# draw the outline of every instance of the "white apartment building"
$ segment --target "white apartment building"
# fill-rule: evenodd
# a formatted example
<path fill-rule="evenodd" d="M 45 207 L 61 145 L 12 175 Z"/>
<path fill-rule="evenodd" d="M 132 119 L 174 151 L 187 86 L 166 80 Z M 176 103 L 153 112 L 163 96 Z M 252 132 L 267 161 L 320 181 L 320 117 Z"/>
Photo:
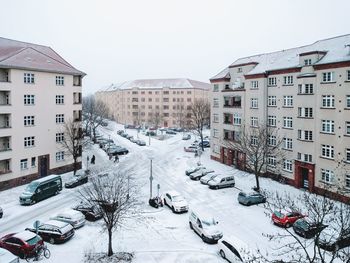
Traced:
<path fill-rule="evenodd" d="M 160 120 L 159 126 L 170 127 L 183 127 L 184 122 L 188 121 L 191 116 L 190 106 L 195 99 L 209 99 L 210 84 L 189 79 L 181 78 L 176 79 L 151 79 L 135 80 L 123 83 L 118 85 L 114 84 L 95 93 L 96 99 L 102 100 L 109 108 L 112 116 L 117 122 L 132 125 L 154 125 L 154 118 Z"/>
<path fill-rule="evenodd" d="M 241 155 L 224 147 L 226 140 L 235 140 L 242 124 L 249 128 L 262 124 L 277 128 L 278 134 L 284 139 L 285 158 L 282 166 L 281 175 L 286 178 L 287 182 L 299 188 L 305 188 L 312 192 L 318 192 L 327 185 L 335 191 L 335 185 L 340 186 L 343 192 L 340 196 L 349 196 L 350 190 L 350 34 L 318 41 L 310 45 L 237 59 L 237 60 L 211 79 L 212 86 L 211 91 L 211 129 L 212 139 L 211 158 L 244 169 L 244 162 Z"/>
<path fill-rule="evenodd" d="M 0 38 L 0 190 L 27 183 L 32 180 L 49 174 L 66 172 L 72 170 L 72 158 L 66 154 L 58 142 L 64 138 L 63 123 L 67 120 L 81 121 L 82 78 L 85 74 L 75 68 L 49 47 L 2 38 Z"/>

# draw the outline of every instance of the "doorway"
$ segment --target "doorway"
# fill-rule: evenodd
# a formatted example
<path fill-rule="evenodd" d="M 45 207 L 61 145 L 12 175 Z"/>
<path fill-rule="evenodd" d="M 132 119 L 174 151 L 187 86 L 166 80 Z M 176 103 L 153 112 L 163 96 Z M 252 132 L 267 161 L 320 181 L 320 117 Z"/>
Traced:
<path fill-rule="evenodd" d="M 302 188 L 309 189 L 309 179 L 308 177 L 309 173 L 309 169 L 305 168 L 301 168 L 301 175 L 302 185 L 301 183 Z"/>
<path fill-rule="evenodd" d="M 47 155 L 43 155 L 45 156 L 40 156 L 39 159 L 39 177 L 44 177 L 48 175 L 48 162 L 49 156 Z"/>

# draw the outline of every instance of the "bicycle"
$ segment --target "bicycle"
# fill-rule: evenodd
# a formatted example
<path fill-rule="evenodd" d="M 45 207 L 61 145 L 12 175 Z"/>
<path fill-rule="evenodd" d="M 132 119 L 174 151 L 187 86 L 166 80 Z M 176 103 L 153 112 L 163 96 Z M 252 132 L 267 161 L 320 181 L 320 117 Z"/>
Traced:
<path fill-rule="evenodd" d="M 25 257 L 25 259 L 27 262 L 34 261 L 38 261 L 42 259 L 42 257 L 45 257 L 46 259 L 50 258 L 51 254 L 50 250 L 48 249 L 46 245 L 42 245 L 44 246 L 36 246 L 34 250 L 34 254 L 30 256 Z"/>

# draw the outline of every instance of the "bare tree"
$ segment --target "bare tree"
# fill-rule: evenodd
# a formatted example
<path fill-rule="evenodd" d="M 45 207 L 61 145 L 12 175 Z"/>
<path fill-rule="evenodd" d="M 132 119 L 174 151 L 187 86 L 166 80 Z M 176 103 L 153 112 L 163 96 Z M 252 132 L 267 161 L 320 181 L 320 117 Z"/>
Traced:
<path fill-rule="evenodd" d="M 190 119 L 191 126 L 190 124 L 191 129 L 195 131 L 200 138 L 202 151 L 204 151 L 203 140 L 203 131 L 206 125 L 208 125 L 210 118 L 210 105 L 208 100 L 204 99 L 195 99 L 193 103 L 191 105 L 191 115 L 187 117 Z"/>
<path fill-rule="evenodd" d="M 261 125 L 257 127 L 250 127 L 242 126 L 236 137 L 227 137 L 222 143 L 229 149 L 243 155 L 244 168 L 254 173 L 256 181 L 255 191 L 260 191 L 259 177 L 264 173 L 269 172 L 275 174 L 277 173 L 284 158 L 285 154 L 281 147 L 283 139 L 278 136 L 278 130 L 273 128 L 268 127 L 265 125 Z"/>
<path fill-rule="evenodd" d="M 83 98 L 83 105 L 82 103 L 83 112 L 85 116 L 88 127 L 88 129 L 92 129 L 93 141 L 97 140 L 96 139 L 96 131 L 99 126 L 101 126 L 104 121 L 104 118 L 107 118 L 109 115 L 109 109 L 107 105 L 102 101 L 100 100 L 96 100 L 94 96 L 90 94 L 90 96 Z"/>
<path fill-rule="evenodd" d="M 188 128 L 188 122 L 189 120 L 188 115 L 191 111 L 190 109 L 186 108 L 185 109 L 185 104 L 182 102 L 175 104 L 174 118 L 178 127 L 184 129 Z M 190 105 L 189 107 L 191 107 Z"/>
<path fill-rule="evenodd" d="M 148 120 L 150 124 L 154 126 L 156 128 L 158 128 L 163 121 L 164 119 L 162 113 L 160 109 L 155 109 L 152 111 L 152 115 L 148 118 L 150 119 Z"/>
<path fill-rule="evenodd" d="M 269 202 L 265 203 L 266 214 L 269 218 L 274 211 L 286 211 L 284 210 L 297 211 L 303 213 L 307 213 L 308 221 L 311 225 L 318 226 L 320 230 L 326 227 L 322 232 L 326 231 L 328 234 L 321 236 L 321 231 L 316 232 L 315 236 L 309 239 L 306 239 L 299 236 L 290 228 L 284 228 L 283 231 L 271 234 L 263 234 L 270 240 L 274 240 L 276 244 L 281 244 L 274 248 L 274 254 L 267 256 L 260 253 L 260 262 L 275 262 L 275 258 L 282 258 L 284 262 L 332 263 L 335 262 L 350 262 L 350 248 L 342 248 L 338 245 L 331 244 L 342 237 L 350 237 L 350 205 L 335 201 L 327 197 L 329 192 L 325 189 L 321 196 L 306 192 L 295 197 L 285 193 L 281 194 L 277 192 L 265 192 Z M 322 249 L 320 243 L 332 248 L 330 252 Z"/>
<path fill-rule="evenodd" d="M 99 175 L 93 174 L 90 180 L 91 184 L 84 185 L 79 192 L 80 199 L 85 203 L 92 206 L 96 206 L 102 213 L 103 223 L 103 230 L 107 230 L 108 236 L 108 256 L 113 256 L 113 248 L 112 244 L 113 238 L 113 232 L 117 230 L 126 219 L 133 218 L 140 216 L 138 209 L 137 195 L 139 191 L 134 183 L 132 170 L 119 166 L 117 171 L 113 171 L 108 173 Z"/>
<path fill-rule="evenodd" d="M 65 153 L 66 154 L 67 154 L 73 158 L 73 162 L 74 175 L 78 169 L 78 160 L 82 155 L 82 149 L 85 143 L 86 143 L 83 138 L 82 132 L 81 123 L 80 121 L 75 121 L 71 119 L 70 119 L 65 122 L 61 131 L 63 135 L 62 137 L 56 139 L 57 142 L 60 143 L 62 149 L 64 149 Z"/>

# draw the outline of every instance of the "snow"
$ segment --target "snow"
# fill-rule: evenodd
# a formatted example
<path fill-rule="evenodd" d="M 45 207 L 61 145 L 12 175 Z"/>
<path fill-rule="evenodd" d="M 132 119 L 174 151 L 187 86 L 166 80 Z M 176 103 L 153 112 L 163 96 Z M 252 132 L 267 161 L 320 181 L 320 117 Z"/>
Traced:
<path fill-rule="evenodd" d="M 0 248 L 0 262 L 5 262 L 3 263 L 11 262 L 15 262 L 16 257 L 10 252 L 2 248 Z"/>
<path fill-rule="evenodd" d="M 224 238 L 230 238 L 235 237 L 248 246 L 253 251 L 258 248 L 262 251 L 272 252 L 273 248 L 282 244 L 270 241 L 261 234 L 284 233 L 285 230 L 272 224 L 271 218 L 265 215 L 265 210 L 262 204 L 249 207 L 240 205 L 237 200 L 238 193 L 242 191 L 251 192 L 251 188 L 255 185 L 255 179 L 253 175 L 240 171 L 210 159 L 210 149 L 206 149 L 202 155 L 194 158 L 194 153 L 186 152 L 182 149 L 196 140 L 194 135 L 191 140 L 186 141 L 182 140 L 182 133 L 172 136 L 165 140 L 161 141 L 151 137 L 149 146 L 149 138 L 135 130 L 127 129 L 127 133 L 147 142 L 147 146 L 141 147 L 118 135 L 115 131 L 123 129 L 122 125 L 109 121 L 109 126 L 101 129 L 100 133 L 106 137 L 110 137 L 118 145 L 125 147 L 129 150 L 129 155 L 120 156 L 120 163 L 109 161 L 106 153 L 96 145 L 90 143 L 83 155 L 83 168 L 95 169 L 101 172 L 112 169 L 118 169 L 119 165 L 127 164 L 134 169 L 134 178 L 140 187 L 139 196 L 142 207 L 142 218 L 127 219 L 113 235 L 113 248 L 115 252 L 132 252 L 136 255 L 132 262 L 140 263 L 148 262 L 152 263 L 159 262 L 224 262 L 218 254 L 218 246 L 203 243 L 200 237 L 189 228 L 189 213 L 175 214 L 167 207 L 156 209 L 148 206 L 149 192 L 150 161 L 152 157 L 153 196 L 157 195 L 157 184 L 160 184 L 160 195 L 169 190 L 177 191 L 189 202 L 189 209 L 202 210 L 213 217 L 219 222 L 218 226 L 223 232 Z M 12 189 L 0 192 L 0 205 L 4 210 L 4 216 L 0 221 L 0 237 L 12 232 L 18 232 L 33 225 L 35 219 L 45 223 L 53 214 L 69 208 L 79 203 L 78 194 L 79 187 L 71 189 L 64 189 L 57 195 L 30 206 L 21 206 L 17 198 L 26 186 L 21 186 Z M 85 253 L 107 252 L 107 235 L 101 228 L 102 220 L 95 222 L 86 222 L 85 226 L 75 231 L 75 235 L 68 242 L 61 245 L 55 245 L 47 244 L 51 252 L 51 258 L 44 261 L 50 263 L 60 263 L 64 257 L 66 263 L 82 262 Z M 236 184 L 234 188 L 226 188 L 218 190 L 212 190 L 198 181 L 194 181 L 185 175 L 185 170 L 196 165 L 198 161 L 220 174 L 229 175 L 234 175 Z M 276 190 L 281 193 L 286 192 L 292 196 L 300 194 L 301 190 L 261 177 L 261 188 L 269 190 Z M 86 163 L 86 157 L 94 154 L 96 158 L 95 165 Z M 72 173 L 62 175 L 63 183 L 71 177 Z"/>
<path fill-rule="evenodd" d="M 17 233 L 13 236 L 16 237 L 22 240 L 27 241 L 37 236 L 36 235 L 36 234 L 32 232 L 28 231 L 24 231 Z"/>

